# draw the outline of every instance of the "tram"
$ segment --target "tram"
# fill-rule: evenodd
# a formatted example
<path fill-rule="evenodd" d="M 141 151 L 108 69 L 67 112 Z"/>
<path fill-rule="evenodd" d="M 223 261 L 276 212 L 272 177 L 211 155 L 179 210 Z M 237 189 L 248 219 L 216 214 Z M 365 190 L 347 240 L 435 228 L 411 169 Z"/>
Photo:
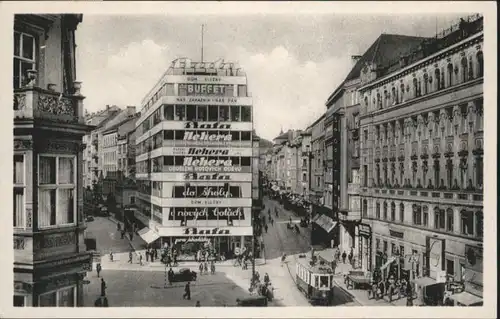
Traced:
<path fill-rule="evenodd" d="M 321 262 L 314 261 L 310 258 L 302 258 L 297 260 L 296 269 L 296 283 L 297 287 L 308 299 L 312 305 L 325 306 L 330 306 L 333 302 L 333 287 L 334 283 L 333 278 L 333 271 L 330 266 Z"/>

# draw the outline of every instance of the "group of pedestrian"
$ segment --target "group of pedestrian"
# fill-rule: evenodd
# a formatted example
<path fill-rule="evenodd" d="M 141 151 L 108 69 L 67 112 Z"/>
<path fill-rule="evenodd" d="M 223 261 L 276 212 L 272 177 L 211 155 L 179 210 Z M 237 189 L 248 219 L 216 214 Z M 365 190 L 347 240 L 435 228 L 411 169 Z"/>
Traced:
<path fill-rule="evenodd" d="M 170 247 L 164 247 L 162 250 L 161 254 L 162 262 L 166 264 L 166 266 L 172 267 L 173 266 L 178 266 L 178 253 L 177 249 L 173 247 L 169 248 Z"/>
<path fill-rule="evenodd" d="M 150 261 L 153 262 L 157 259 L 158 259 L 158 250 L 155 248 L 147 248 L 145 253 L 146 257 L 146 262 Z"/>
<path fill-rule="evenodd" d="M 200 262 L 199 267 L 200 275 L 203 275 L 203 273 L 208 274 L 208 262 L 206 261 L 202 262 Z M 212 259 L 212 261 L 210 261 L 210 270 L 211 274 L 215 274 L 215 263 Z"/>

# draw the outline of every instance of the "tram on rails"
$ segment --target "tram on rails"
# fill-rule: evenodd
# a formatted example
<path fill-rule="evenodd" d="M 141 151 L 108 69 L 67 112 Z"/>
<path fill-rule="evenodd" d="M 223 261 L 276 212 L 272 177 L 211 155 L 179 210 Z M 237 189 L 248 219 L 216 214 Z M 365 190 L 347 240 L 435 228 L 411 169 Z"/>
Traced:
<path fill-rule="evenodd" d="M 332 305 L 334 296 L 333 289 L 334 284 L 333 277 L 334 272 L 330 266 L 322 262 L 314 261 L 310 258 L 299 258 L 296 265 L 296 283 L 297 287 L 308 299 L 312 305 L 324 306 L 328 306 Z"/>

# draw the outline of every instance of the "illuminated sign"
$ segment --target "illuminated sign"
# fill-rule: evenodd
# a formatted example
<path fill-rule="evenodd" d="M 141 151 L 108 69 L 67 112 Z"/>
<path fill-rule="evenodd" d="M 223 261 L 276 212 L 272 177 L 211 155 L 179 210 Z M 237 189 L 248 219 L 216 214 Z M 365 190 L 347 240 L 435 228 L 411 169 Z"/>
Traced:
<path fill-rule="evenodd" d="M 186 181 L 205 180 L 227 181 L 231 180 L 232 175 L 228 174 L 221 174 L 217 173 L 213 174 L 207 174 L 187 173 L 189 174 L 184 174 L 184 178 Z"/>
<path fill-rule="evenodd" d="M 206 172 L 221 173 L 219 172 L 226 173 L 232 172 L 239 173 L 251 173 L 251 167 L 249 166 L 193 166 L 163 166 L 169 172 Z"/>
<path fill-rule="evenodd" d="M 233 85 L 211 84 L 179 84 L 179 95 L 196 96 L 225 96 L 227 88 Z M 233 94 L 228 94 L 231 95 Z"/>
<path fill-rule="evenodd" d="M 244 220 L 245 216 L 244 211 L 242 207 L 190 207 L 184 208 L 174 207 L 169 209 L 168 219 L 171 220 Z"/>
<path fill-rule="evenodd" d="M 177 97 L 168 96 L 161 99 L 166 102 L 164 103 L 167 104 L 179 103 L 186 104 L 214 104 L 243 105 L 252 105 L 251 97 L 183 97 L 175 96 Z"/>
<path fill-rule="evenodd" d="M 186 187 L 180 186 L 175 187 L 177 188 L 181 188 L 182 192 L 182 197 L 195 198 L 201 197 L 210 198 L 222 198 L 241 197 L 241 189 L 239 186 L 227 187 L 221 186 L 223 187 L 199 186 L 190 186 Z"/>
<path fill-rule="evenodd" d="M 207 167 L 220 166 L 231 167 L 232 165 L 232 160 L 230 159 L 209 159 L 206 157 L 202 157 L 198 158 L 191 156 L 186 156 L 188 157 L 184 157 L 183 164 L 181 165 L 186 166 L 209 166 Z"/>
<path fill-rule="evenodd" d="M 235 227 L 223 227 L 219 226 L 207 227 L 201 227 L 197 226 L 189 227 L 174 227 L 176 226 L 169 227 L 163 226 L 158 228 L 158 232 L 160 236 L 165 236 L 184 237 L 191 238 L 195 236 L 205 239 L 205 237 L 228 236 L 249 236 L 253 235 L 253 230 L 251 226 Z"/>
<path fill-rule="evenodd" d="M 188 121 L 190 122 L 185 122 L 184 127 L 184 128 L 189 129 L 197 129 L 206 130 L 210 129 L 219 130 L 230 130 L 231 128 L 231 124 L 226 124 L 218 122 L 200 122 Z"/>
<path fill-rule="evenodd" d="M 163 143 L 164 146 L 183 147 L 203 147 L 207 146 L 207 143 L 203 141 L 195 141 L 173 140 L 164 140 Z M 233 141 L 226 142 L 226 141 L 210 143 L 210 145 L 216 145 L 231 148 L 252 148 L 252 141 L 244 141 L 236 140 L 238 141 L 233 140 Z"/>
<path fill-rule="evenodd" d="M 222 134 L 218 133 L 200 132 L 202 133 L 190 132 L 185 132 L 183 140 L 186 141 L 204 141 L 217 142 L 221 142 L 232 141 L 232 134 L 230 133 Z"/>
<path fill-rule="evenodd" d="M 154 197 L 151 198 L 151 202 L 156 205 L 160 205 L 163 207 L 214 207 L 224 207 L 228 206 L 237 207 L 252 207 L 252 198 L 249 196 L 244 198 L 182 198 L 164 198 L 158 199 Z M 250 192 L 251 190 L 247 191 Z"/>
<path fill-rule="evenodd" d="M 192 148 L 184 147 L 164 147 L 162 151 L 162 155 L 168 155 L 181 156 L 185 155 L 196 156 L 209 156 L 213 157 L 222 156 L 234 156 L 236 157 L 241 156 L 248 157 L 252 156 L 252 148 L 227 148 L 205 147 L 190 147 Z"/>

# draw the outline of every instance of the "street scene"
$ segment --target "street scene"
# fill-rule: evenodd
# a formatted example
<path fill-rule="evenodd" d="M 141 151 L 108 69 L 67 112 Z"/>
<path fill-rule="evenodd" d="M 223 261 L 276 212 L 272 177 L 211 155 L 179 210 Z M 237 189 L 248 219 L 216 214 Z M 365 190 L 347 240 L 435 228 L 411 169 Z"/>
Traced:
<path fill-rule="evenodd" d="M 343 13 L 266 15 L 255 12 L 242 15 L 195 14 L 191 16 L 156 14 L 14 14 L 13 35 L 14 131 L 14 307 L 451 307 L 483 307 L 483 246 L 488 226 L 484 224 L 485 117 L 483 90 L 485 71 L 485 14 L 477 8 L 466 13 L 355 16 Z"/>

